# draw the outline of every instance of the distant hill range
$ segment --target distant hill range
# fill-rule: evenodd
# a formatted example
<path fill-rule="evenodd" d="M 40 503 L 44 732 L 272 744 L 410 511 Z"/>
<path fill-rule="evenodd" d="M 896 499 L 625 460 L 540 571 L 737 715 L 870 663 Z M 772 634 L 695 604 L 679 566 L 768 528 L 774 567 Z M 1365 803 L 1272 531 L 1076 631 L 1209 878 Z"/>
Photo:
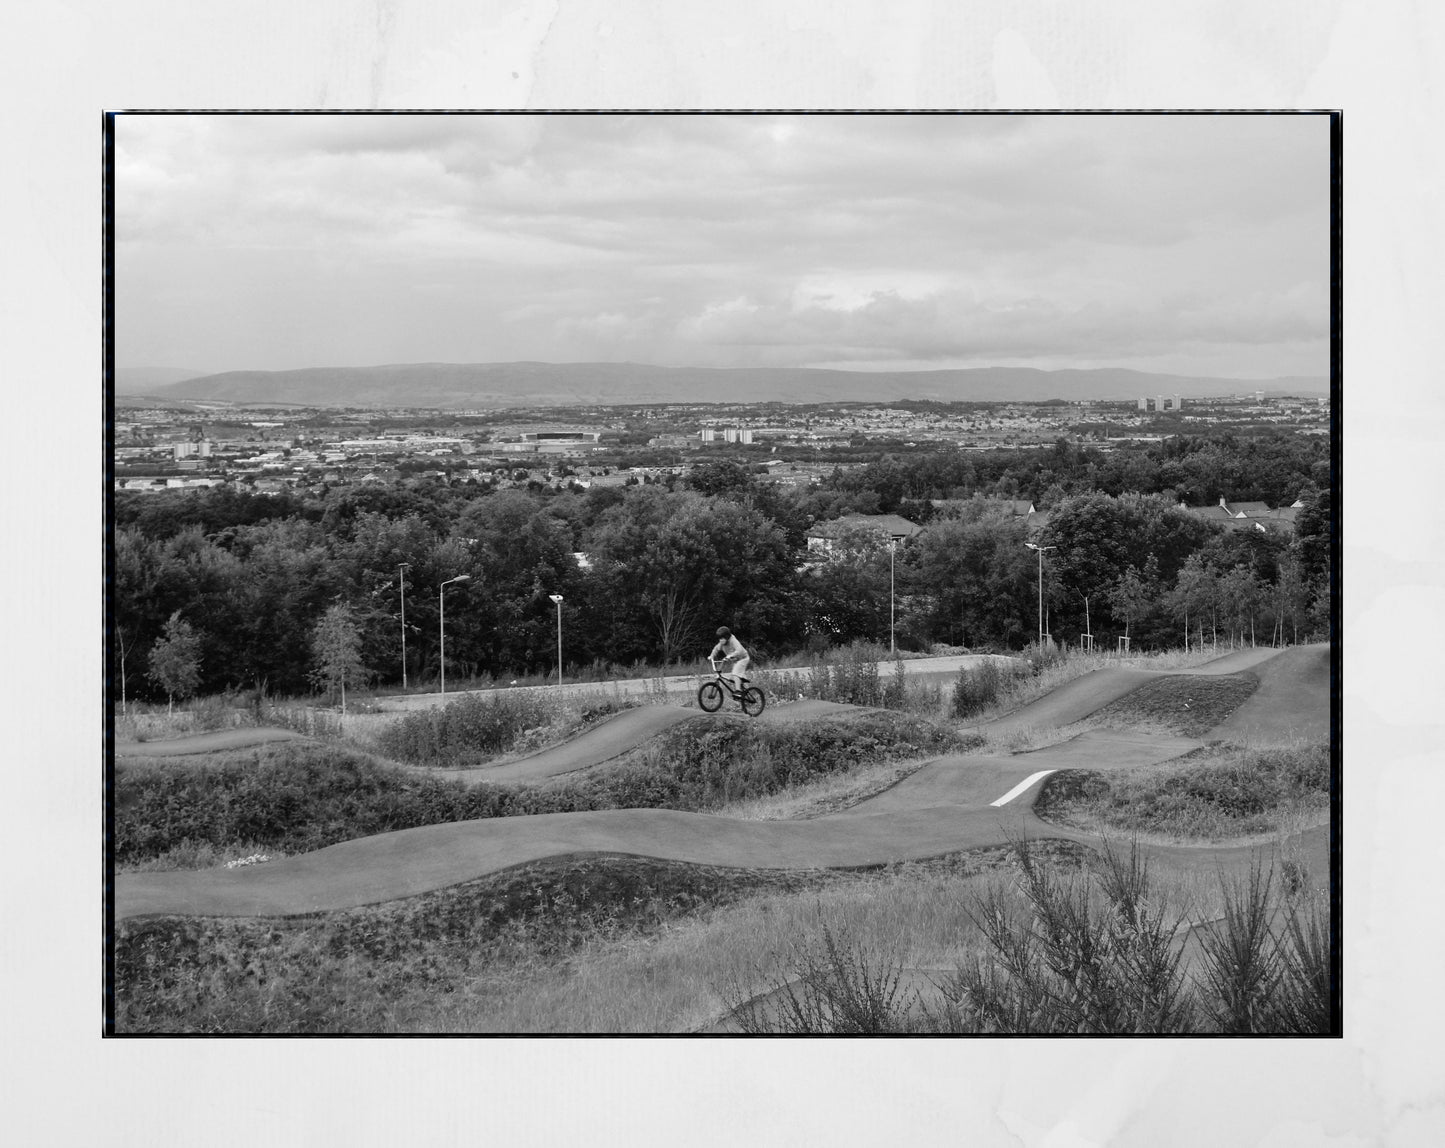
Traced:
<path fill-rule="evenodd" d="M 665 367 L 628 363 L 551 363 L 525 362 L 462 364 L 438 363 L 268 371 L 235 371 L 192 378 L 167 385 L 146 387 L 146 393 L 158 399 L 314 406 L 461 408 L 645 404 L 687 402 L 787 403 L 863 402 L 914 399 L 946 401 L 1019 401 L 1127 399 L 1148 395 L 1223 396 L 1260 390 L 1274 394 L 1328 394 L 1328 379 L 1308 377 L 1237 379 L 1159 374 L 1116 368 L 1047 370 L 993 367 L 928 371 L 872 372 L 803 368 L 730 368 Z"/>
<path fill-rule="evenodd" d="M 140 394 L 205 375 L 206 371 L 176 367 L 136 367 L 132 368 L 117 368 L 115 372 L 115 394 L 120 395 Z"/>

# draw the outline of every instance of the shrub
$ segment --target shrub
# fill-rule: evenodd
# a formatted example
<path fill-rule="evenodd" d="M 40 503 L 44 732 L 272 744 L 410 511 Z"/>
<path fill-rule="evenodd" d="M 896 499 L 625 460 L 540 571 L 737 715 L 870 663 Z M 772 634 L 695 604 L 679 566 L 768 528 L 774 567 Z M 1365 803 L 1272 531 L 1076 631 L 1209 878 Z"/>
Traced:
<path fill-rule="evenodd" d="M 952 701 L 952 714 L 957 718 L 968 718 L 999 703 L 1015 680 L 1017 673 L 1012 664 L 1002 664 L 992 659 L 973 667 L 960 667 Z"/>
<path fill-rule="evenodd" d="M 883 707 L 887 693 L 878 670 L 879 662 L 888 659 L 887 650 L 869 643 L 856 642 L 836 652 L 836 661 L 831 654 L 825 654 L 811 664 L 807 678 L 802 680 L 801 696 L 823 700 L 868 707 Z"/>
<path fill-rule="evenodd" d="M 904 992 L 902 985 L 903 970 L 897 946 L 873 953 L 854 942 L 845 927 L 836 928 L 823 918 L 820 905 L 818 938 L 795 942 L 784 964 L 785 973 L 768 979 L 769 991 L 759 997 L 748 998 L 734 980 L 721 994 L 743 1033 L 828 1034 L 894 1034 L 907 1032 L 909 1016 L 919 1005 L 918 991 Z"/>
<path fill-rule="evenodd" d="M 1031 674 L 1036 677 L 1067 663 L 1069 658 L 1065 649 L 1048 640 L 1042 647 L 1036 642 L 1030 645 L 1024 653 L 1029 665 Z"/>
<path fill-rule="evenodd" d="M 1103 864 L 1089 879 L 1057 877 L 1034 857 L 1027 842 L 1014 846 L 1020 873 L 1013 893 L 996 883 L 976 899 L 970 915 L 989 947 L 963 963 L 941 985 L 941 1006 L 900 995 L 903 953 L 871 954 L 823 926 L 819 941 L 795 942 L 789 964 L 795 978 L 773 986 L 768 1007 L 724 993 L 738 1023 L 748 1032 L 828 1033 L 841 1031 L 1072 1034 L 1206 1032 L 1245 1033 L 1329 1033 L 1333 1026 L 1331 969 L 1326 907 L 1320 898 L 1279 898 L 1272 875 L 1257 859 L 1243 879 L 1223 880 L 1224 917 L 1199 929 L 1202 955 L 1192 976 L 1183 966 L 1183 913 L 1171 914 L 1154 895 L 1148 868 L 1134 845 L 1125 857 L 1105 843 Z"/>

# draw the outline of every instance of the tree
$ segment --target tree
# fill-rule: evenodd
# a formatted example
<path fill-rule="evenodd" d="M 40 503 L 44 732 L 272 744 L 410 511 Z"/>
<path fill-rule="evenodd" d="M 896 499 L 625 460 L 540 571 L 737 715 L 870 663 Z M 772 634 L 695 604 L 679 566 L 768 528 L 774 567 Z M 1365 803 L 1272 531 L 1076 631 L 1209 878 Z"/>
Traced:
<path fill-rule="evenodd" d="M 1108 603 L 1116 619 L 1122 615 L 1125 625 L 1124 639 L 1127 647 L 1131 622 L 1145 613 L 1158 597 L 1157 564 L 1152 556 L 1145 562 L 1145 570 L 1142 574 L 1136 565 L 1131 564 L 1108 592 Z"/>
<path fill-rule="evenodd" d="M 596 567 L 589 577 L 589 599 L 579 623 L 610 661 L 621 662 L 654 656 L 684 640 L 687 618 L 701 619 L 704 630 L 723 622 L 745 637 L 749 646 L 765 649 L 796 635 L 798 624 L 796 557 L 781 528 L 754 508 L 725 498 L 708 498 L 690 490 L 671 494 L 654 486 L 630 490 L 623 503 L 606 511 L 592 535 L 590 547 Z"/>
<path fill-rule="evenodd" d="M 127 712 L 126 673 L 126 662 L 128 655 L 134 650 L 134 638 L 128 641 L 122 627 L 117 623 L 114 628 L 115 646 L 118 657 L 116 662 L 120 678 L 122 709 L 123 717 Z"/>
<path fill-rule="evenodd" d="M 1203 645 L 1203 613 L 1209 611 L 1211 618 L 1211 629 L 1214 633 L 1219 591 L 1217 573 L 1197 555 L 1190 558 L 1179 572 L 1173 589 L 1167 597 L 1172 614 L 1183 622 L 1186 649 L 1188 649 L 1191 617 L 1197 624 L 1200 635 L 1200 645 Z"/>
<path fill-rule="evenodd" d="M 163 636 L 157 639 L 150 652 L 148 677 L 168 695 L 168 713 L 173 711 L 175 697 L 184 699 L 193 695 L 200 681 L 200 637 L 189 623 L 182 619 L 179 610 L 171 615 L 164 628 Z"/>
<path fill-rule="evenodd" d="M 1234 633 L 1239 633 L 1240 644 L 1244 645 L 1244 633 L 1247 623 L 1250 635 L 1249 645 L 1255 645 L 1254 619 L 1263 597 L 1262 587 L 1252 571 L 1241 563 L 1219 577 L 1219 600 L 1229 626 L 1232 646 Z"/>
<path fill-rule="evenodd" d="M 1064 592 L 1061 626 L 1071 624 L 1080 612 L 1076 603 L 1107 594 L 1128 566 L 1154 558 L 1160 579 L 1167 584 L 1175 579 L 1184 561 L 1204 544 L 1215 528 L 1175 508 L 1157 495 L 1124 494 L 1117 497 L 1096 493 L 1067 499 L 1054 513 L 1041 541 L 1059 548 L 1050 555 L 1052 570 Z"/>
<path fill-rule="evenodd" d="M 311 673 L 312 680 L 329 691 L 339 687 L 342 713 L 346 708 L 346 686 L 349 680 L 354 686 L 368 675 L 361 656 L 361 632 L 348 605 L 339 602 L 329 607 L 315 626 L 311 644 L 315 667 Z"/>
<path fill-rule="evenodd" d="M 888 629 L 889 583 L 889 538 L 873 528 L 862 526 L 839 530 L 834 537 L 827 558 L 811 571 L 805 583 L 810 597 L 810 626 L 814 632 L 825 635 L 833 644 L 840 645 L 860 640 L 885 643 Z"/>
<path fill-rule="evenodd" d="M 900 573 L 914 605 L 908 612 L 907 627 L 923 639 L 967 646 L 996 645 L 1018 647 L 1034 632 L 1036 613 L 1036 558 L 1025 546 L 1027 536 L 1024 522 L 980 501 L 962 508 L 959 517 L 938 522 L 911 540 L 900 556 Z"/>

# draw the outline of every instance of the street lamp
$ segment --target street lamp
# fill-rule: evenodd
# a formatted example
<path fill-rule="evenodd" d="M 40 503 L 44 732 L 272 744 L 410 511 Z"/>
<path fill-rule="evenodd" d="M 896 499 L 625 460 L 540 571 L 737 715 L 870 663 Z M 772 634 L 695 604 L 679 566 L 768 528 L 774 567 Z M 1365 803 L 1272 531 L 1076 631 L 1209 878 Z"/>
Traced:
<path fill-rule="evenodd" d="M 401 659 L 403 675 L 403 690 L 407 689 L 407 682 L 405 604 L 405 571 L 410 567 L 410 563 L 399 563 L 399 580 L 401 599 Z"/>
<path fill-rule="evenodd" d="M 561 605 L 564 600 L 562 594 L 549 594 L 550 599 L 557 605 L 557 638 L 558 660 L 558 685 L 562 685 L 562 628 Z"/>
<path fill-rule="evenodd" d="M 890 656 L 896 656 L 895 623 L 895 554 L 897 537 L 890 537 L 889 542 L 890 564 Z"/>
<path fill-rule="evenodd" d="M 1038 643 L 1041 654 L 1043 649 L 1043 609 L 1042 586 L 1042 556 L 1044 551 L 1058 548 L 1057 545 L 1051 546 L 1040 546 L 1030 542 L 1025 542 L 1027 547 L 1038 552 Z"/>
<path fill-rule="evenodd" d="M 445 695 L 445 639 L 444 592 L 447 585 L 458 582 L 465 582 L 470 580 L 470 575 L 464 574 L 443 582 L 439 587 L 439 623 L 440 645 L 440 694 Z"/>

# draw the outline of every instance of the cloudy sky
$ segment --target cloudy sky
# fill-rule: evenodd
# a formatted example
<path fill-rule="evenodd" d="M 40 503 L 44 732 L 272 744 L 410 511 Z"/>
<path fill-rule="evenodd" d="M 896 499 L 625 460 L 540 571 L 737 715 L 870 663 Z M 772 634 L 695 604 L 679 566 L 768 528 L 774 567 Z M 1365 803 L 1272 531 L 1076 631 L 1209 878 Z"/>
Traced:
<path fill-rule="evenodd" d="M 116 132 L 116 365 L 213 371 L 443 361 L 630 361 L 674 365 L 790 365 L 901 369 L 996 365 L 1124 367 L 1241 377 L 1328 373 L 1328 119 L 1298 116 L 134 116 L 120 116 Z"/>

